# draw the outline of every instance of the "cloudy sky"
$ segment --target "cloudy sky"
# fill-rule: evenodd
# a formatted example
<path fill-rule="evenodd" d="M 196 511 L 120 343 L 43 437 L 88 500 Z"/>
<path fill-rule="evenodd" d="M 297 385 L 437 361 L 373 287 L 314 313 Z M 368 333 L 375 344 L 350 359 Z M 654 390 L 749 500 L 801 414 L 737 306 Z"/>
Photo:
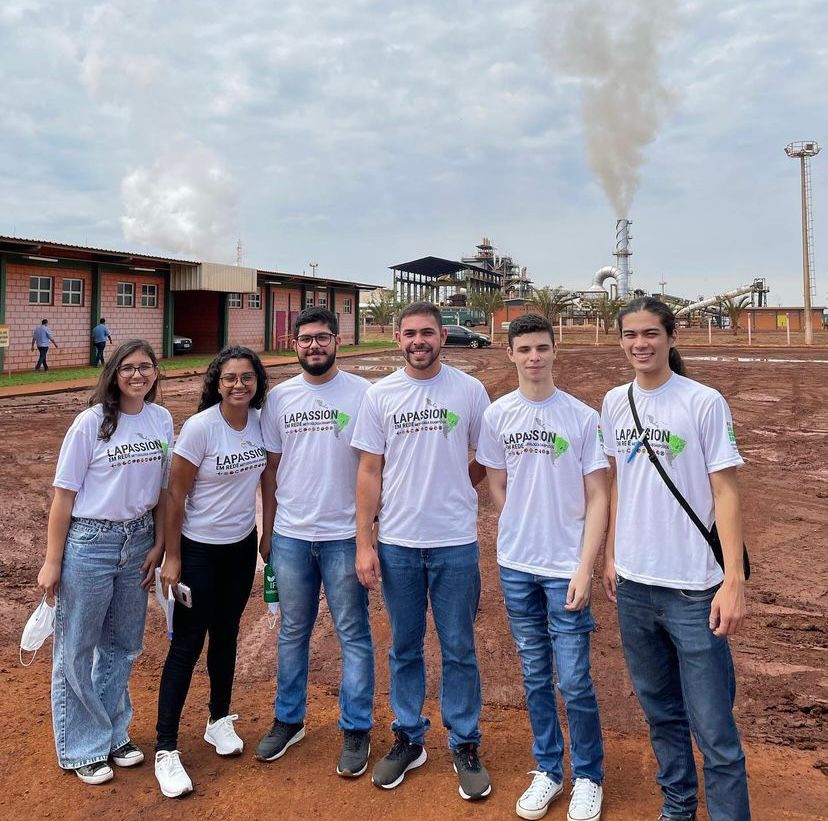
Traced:
<path fill-rule="evenodd" d="M 772 288 L 771 304 L 802 304 L 799 172 L 782 149 L 791 140 L 815 139 L 828 145 L 828 4 L 819 0 L 555 0 L 383 2 L 364 0 L 120 2 L 5 0 L 0 9 L 0 234 L 234 262 L 238 236 L 243 240 L 244 265 L 299 272 L 318 261 L 320 274 L 389 284 L 389 265 L 428 254 L 455 257 L 471 252 L 484 234 L 528 269 L 536 284 L 585 288 L 597 268 L 612 263 L 616 216 L 632 218 L 634 286 L 690 296 L 715 293 L 764 275 Z M 813 161 L 816 273 L 820 305 L 828 298 L 828 150 Z"/>

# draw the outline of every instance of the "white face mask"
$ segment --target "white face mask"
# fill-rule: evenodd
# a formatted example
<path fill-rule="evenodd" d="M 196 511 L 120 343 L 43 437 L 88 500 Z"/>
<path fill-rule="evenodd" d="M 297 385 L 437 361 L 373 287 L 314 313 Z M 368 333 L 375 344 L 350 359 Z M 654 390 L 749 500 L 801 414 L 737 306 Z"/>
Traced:
<path fill-rule="evenodd" d="M 23 651 L 36 653 L 48 637 L 54 632 L 55 614 L 55 607 L 48 604 L 45 596 L 28 620 L 24 628 L 21 638 L 19 655 L 21 664 L 28 667 L 33 663 L 35 656 L 27 663 L 23 661 L 22 655 Z"/>

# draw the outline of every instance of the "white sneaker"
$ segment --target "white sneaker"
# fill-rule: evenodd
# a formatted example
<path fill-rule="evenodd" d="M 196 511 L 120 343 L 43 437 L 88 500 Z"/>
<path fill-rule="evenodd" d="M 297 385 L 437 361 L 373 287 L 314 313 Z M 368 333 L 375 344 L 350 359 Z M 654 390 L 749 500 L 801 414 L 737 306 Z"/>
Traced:
<path fill-rule="evenodd" d="M 546 813 L 551 802 L 562 793 L 563 789 L 562 783 L 557 782 L 548 777 L 547 773 L 540 771 L 529 771 L 534 777 L 528 789 L 521 795 L 516 804 L 516 814 L 520 817 L 531 821 L 542 818 Z"/>
<path fill-rule="evenodd" d="M 238 718 L 238 714 L 232 714 L 219 719 L 212 723 L 208 721 L 205 731 L 204 740 L 213 745 L 219 755 L 226 756 L 240 754 L 243 750 L 244 743 L 235 731 L 233 724 Z"/>
<path fill-rule="evenodd" d="M 192 782 L 181 764 L 179 750 L 172 751 L 157 751 L 155 758 L 155 775 L 163 795 L 170 798 L 174 798 L 193 791 Z"/>
<path fill-rule="evenodd" d="M 577 778 L 573 785 L 567 817 L 567 821 L 599 821 L 601 814 L 603 792 L 602 786 L 586 778 Z"/>

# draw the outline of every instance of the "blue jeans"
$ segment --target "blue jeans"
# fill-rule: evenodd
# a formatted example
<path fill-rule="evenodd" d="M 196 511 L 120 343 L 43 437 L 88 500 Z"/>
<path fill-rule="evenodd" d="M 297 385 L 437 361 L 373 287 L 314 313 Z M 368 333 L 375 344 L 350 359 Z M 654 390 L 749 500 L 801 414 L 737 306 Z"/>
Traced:
<path fill-rule="evenodd" d="M 107 759 L 110 753 L 129 740 L 128 728 L 133 714 L 127 682 L 134 662 L 142 650 L 148 594 L 140 587 L 141 575 L 140 568 L 154 542 L 153 516 L 149 513 L 139 519 L 121 523 L 87 519 L 73 519 L 65 543 L 60 584 L 57 598 L 52 677 L 52 713 L 58 760 L 62 768 L 71 769 Z"/>
<path fill-rule="evenodd" d="M 382 588 L 391 627 L 392 641 L 390 653 L 390 699 L 395 718 L 391 730 L 404 732 L 413 743 L 423 744 L 430 722 L 422 713 L 426 690 L 425 662 L 423 649 L 426 624 L 427 599 L 429 599 L 441 649 L 441 708 L 442 720 L 449 733 L 449 745 L 452 750 L 464 743 L 480 743 L 479 717 L 482 703 L 480 678 L 475 651 L 474 626 L 480 595 L 479 553 L 477 542 L 455 546 L 421 549 L 380 543 L 378 549 L 382 576 Z"/>
<path fill-rule="evenodd" d="M 39 354 L 37 362 L 35 366 L 35 370 L 39 370 L 42 366 L 46 372 L 48 370 L 48 366 L 46 360 L 49 348 L 48 346 L 43 347 L 39 346 L 37 348 Z"/>
<path fill-rule="evenodd" d="M 95 342 L 94 344 L 96 351 L 94 356 L 94 360 L 93 365 L 95 366 L 104 364 L 104 352 L 106 344 L 106 340 L 102 342 Z"/>
<path fill-rule="evenodd" d="M 339 727 L 344 730 L 368 731 L 373 723 L 374 668 L 373 649 L 368 612 L 368 595 L 355 574 L 355 539 L 314 542 L 273 534 L 270 562 L 276 574 L 282 616 L 278 642 L 277 696 L 275 702 L 275 718 L 287 723 L 303 723 L 306 712 L 310 636 L 318 614 L 320 585 L 324 585 L 325 595 L 342 651 L 342 672 L 339 701 L 340 709 Z"/>
<path fill-rule="evenodd" d="M 539 576 L 500 566 L 500 578 L 511 631 L 521 661 L 527 706 L 534 737 L 533 752 L 539 769 L 558 782 L 563 780 L 563 739 L 559 721 L 553 679 L 553 661 L 557 672 L 558 686 L 565 704 L 569 728 L 572 778 L 586 778 L 600 784 L 603 780 L 603 743 L 597 702 L 590 671 L 590 633 L 596 628 L 589 608 L 574 612 L 564 610 L 569 580 Z"/>
<path fill-rule="evenodd" d="M 662 813 L 676 819 L 688 819 L 698 806 L 698 778 L 692 752 L 691 731 L 703 756 L 706 805 L 711 821 L 748 821 L 750 814 L 744 755 L 732 711 L 735 695 L 735 677 L 728 641 L 715 636 L 709 627 L 710 605 L 718 587 L 702 591 L 680 590 L 641 584 L 617 577 L 618 615 L 624 654 L 636 693 L 649 725 L 651 743 L 658 762 L 657 780 L 664 796 Z"/>

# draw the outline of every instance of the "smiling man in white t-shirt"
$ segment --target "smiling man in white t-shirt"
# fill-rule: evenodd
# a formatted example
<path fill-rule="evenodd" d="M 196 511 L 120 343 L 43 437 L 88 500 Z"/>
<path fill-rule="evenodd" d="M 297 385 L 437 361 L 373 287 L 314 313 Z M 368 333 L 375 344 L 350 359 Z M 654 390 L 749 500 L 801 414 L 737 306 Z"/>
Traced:
<path fill-rule="evenodd" d="M 320 589 L 322 585 L 343 654 L 339 725 L 343 732 L 343 748 L 336 767 L 338 775 L 355 778 L 366 771 L 370 749 L 374 683 L 373 649 L 368 612 L 368 597 L 355 572 L 355 488 L 358 454 L 351 446 L 351 436 L 369 381 L 338 369 L 335 361 L 339 343 L 337 315 L 323 307 L 312 307 L 301 312 L 295 321 L 293 345 L 303 372 L 271 389 L 260 419 L 269 462 L 262 481 L 263 527 L 260 550 L 275 571 L 280 594 L 282 617 L 278 646 L 278 684 L 273 725 L 257 746 L 256 757 L 267 762 L 277 759 L 305 735 L 310 636 L 318 614 Z"/>
<path fill-rule="evenodd" d="M 515 804 L 518 817 L 539 819 L 563 790 L 563 738 L 557 714 L 553 661 L 568 717 L 573 785 L 567 821 L 598 821 L 602 812 L 603 744 L 597 703 L 590 671 L 590 634 L 595 628 L 590 606 L 593 564 L 605 536 L 609 502 L 606 459 L 602 451 L 598 413 L 555 386 L 553 370 L 556 352 L 553 329 L 547 318 L 529 313 L 509 323 L 507 356 L 516 366 L 519 388 L 495 401 L 484 414 L 476 457 L 487 469 L 491 499 L 499 513 L 497 554 L 502 588 L 511 630 L 522 665 L 526 700 L 534 738 L 533 752 L 537 763 L 532 782 Z"/>
<path fill-rule="evenodd" d="M 479 759 L 481 691 L 474 639 L 474 624 L 480 593 L 476 483 L 483 477 L 483 469 L 476 461 L 468 462 L 468 450 L 476 448 L 482 414 L 490 401 L 480 381 L 438 361 L 445 334 L 437 307 L 429 303 L 414 303 L 401 311 L 397 338 L 407 365 L 369 387 L 351 444 L 362 451 L 357 480 L 357 571 L 362 584 L 373 590 L 381 582 L 391 627 L 390 676 L 395 742 L 389 754 L 375 765 L 372 783 L 387 790 L 396 787 L 410 770 L 425 763 L 424 739 L 430 722 L 422 713 L 425 697 L 425 664 L 423 650 L 427 608 L 430 603 L 442 653 L 441 710 L 463 799 L 480 799 L 491 792 L 488 774 Z M 379 510 L 379 545 L 376 551 L 372 542 L 373 521 Z"/>

